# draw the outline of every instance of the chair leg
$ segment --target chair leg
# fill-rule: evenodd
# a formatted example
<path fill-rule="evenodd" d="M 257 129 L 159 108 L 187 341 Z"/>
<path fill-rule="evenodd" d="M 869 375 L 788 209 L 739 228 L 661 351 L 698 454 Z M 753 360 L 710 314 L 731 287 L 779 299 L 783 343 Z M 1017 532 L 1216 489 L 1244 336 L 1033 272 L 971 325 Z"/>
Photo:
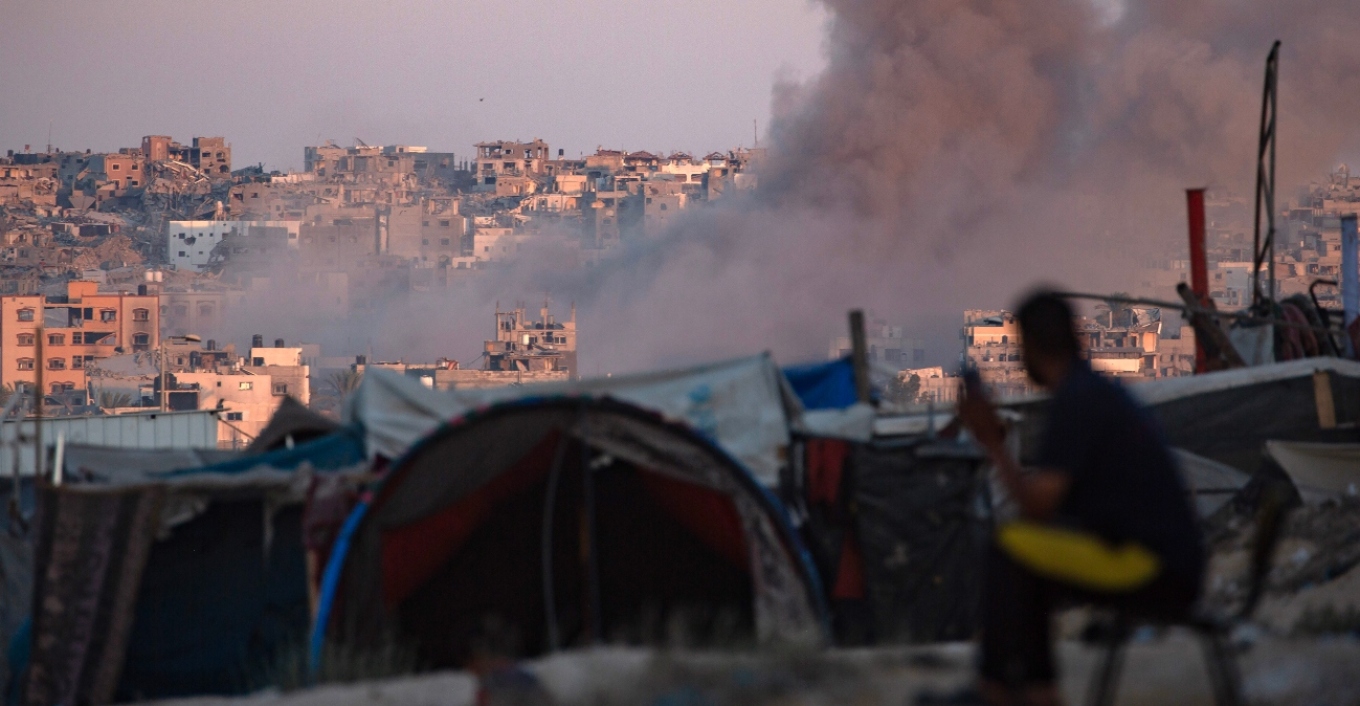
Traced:
<path fill-rule="evenodd" d="M 1244 706 L 1238 665 L 1224 634 L 1217 632 L 1201 634 L 1201 641 L 1216 706 Z"/>
<path fill-rule="evenodd" d="M 1113 704 L 1117 683 L 1122 666 L 1127 640 L 1122 630 L 1116 629 L 1110 637 L 1102 660 L 1097 672 L 1089 688 L 1088 699 L 1089 706 L 1109 706 Z"/>

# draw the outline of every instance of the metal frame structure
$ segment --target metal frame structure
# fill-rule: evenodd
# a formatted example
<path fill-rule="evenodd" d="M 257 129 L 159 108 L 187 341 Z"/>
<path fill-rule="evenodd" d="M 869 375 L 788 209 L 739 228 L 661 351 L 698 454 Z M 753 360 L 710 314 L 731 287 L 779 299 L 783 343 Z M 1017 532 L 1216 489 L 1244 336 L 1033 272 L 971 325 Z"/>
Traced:
<path fill-rule="evenodd" d="M 1258 145 L 1258 158 L 1253 249 L 1254 254 L 1252 279 L 1253 297 L 1253 307 L 1265 310 L 1266 318 L 1273 319 L 1273 304 L 1276 293 L 1274 245 L 1275 241 L 1275 198 L 1277 93 L 1278 61 L 1281 42 L 1277 40 L 1273 45 L 1266 62 L 1264 86 Z M 1263 265 L 1268 264 L 1269 292 L 1261 292 L 1260 272 Z M 1266 231 L 1262 236 L 1262 213 L 1264 209 Z"/>

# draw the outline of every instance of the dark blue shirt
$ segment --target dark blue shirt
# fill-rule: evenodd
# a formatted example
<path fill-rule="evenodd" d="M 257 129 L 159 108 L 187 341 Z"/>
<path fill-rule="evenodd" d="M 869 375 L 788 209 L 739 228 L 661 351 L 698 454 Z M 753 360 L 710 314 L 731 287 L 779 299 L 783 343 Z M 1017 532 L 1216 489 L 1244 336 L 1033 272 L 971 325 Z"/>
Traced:
<path fill-rule="evenodd" d="M 1198 585 L 1204 572 L 1205 555 L 1198 523 L 1189 495 L 1171 453 L 1153 419 L 1118 383 L 1095 374 L 1084 361 L 1075 364 L 1052 397 L 1047 425 L 1040 448 L 1037 465 L 1069 474 L 1070 487 L 1058 510 L 1060 516 L 1115 543 L 1135 541 L 1160 556 L 1165 572 Z"/>

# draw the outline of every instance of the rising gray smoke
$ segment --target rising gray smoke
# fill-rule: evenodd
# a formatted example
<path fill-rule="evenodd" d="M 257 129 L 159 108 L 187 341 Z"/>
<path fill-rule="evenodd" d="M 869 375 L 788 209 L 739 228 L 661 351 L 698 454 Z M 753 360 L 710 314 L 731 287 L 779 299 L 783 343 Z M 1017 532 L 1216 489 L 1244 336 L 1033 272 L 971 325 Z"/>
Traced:
<path fill-rule="evenodd" d="M 828 68 L 809 84 L 776 86 L 772 152 L 758 201 L 695 216 L 658 243 L 614 262 L 582 290 L 586 356 L 611 370 L 771 349 L 786 359 L 823 354 L 828 336 L 841 332 L 845 309 L 863 305 L 931 337 L 933 358 L 943 363 L 955 349 L 962 308 L 1007 306 L 1028 284 L 1042 280 L 1098 291 L 1135 288 L 1142 258 L 1184 256 L 1184 187 L 1217 185 L 1251 197 L 1265 55 L 1274 39 L 1283 39 L 1280 110 L 1280 194 L 1288 198 L 1297 182 L 1316 177 L 1360 136 L 1351 119 L 1360 107 L 1360 10 L 1345 0 L 1276 3 L 1269 0 L 1171 0 L 1095 6 L 1088 0 L 823 0 L 831 12 Z"/>
<path fill-rule="evenodd" d="M 1350 0 L 912 0 L 822 0 L 830 11 L 827 70 L 807 83 L 775 86 L 771 152 L 757 197 L 690 212 L 667 235 L 627 247 L 609 262 L 577 274 L 525 265 L 446 297 L 417 298 L 403 313 L 359 324 L 370 338 L 407 345 L 407 355 L 457 355 L 490 333 L 490 303 L 552 292 L 561 305 L 573 298 L 580 304 L 583 373 L 617 372 L 771 350 L 784 362 L 824 356 L 828 337 L 842 333 L 846 309 L 864 306 L 929 338 L 935 363 L 953 358 L 962 309 L 1003 307 L 1036 280 L 1102 292 L 1136 288 L 1143 258 L 1184 257 L 1184 187 L 1217 186 L 1251 197 L 1264 61 L 1272 40 L 1282 39 L 1279 193 L 1287 199 L 1296 184 L 1319 175 L 1360 137 L 1352 123 L 1360 108 L 1360 15 Z"/>

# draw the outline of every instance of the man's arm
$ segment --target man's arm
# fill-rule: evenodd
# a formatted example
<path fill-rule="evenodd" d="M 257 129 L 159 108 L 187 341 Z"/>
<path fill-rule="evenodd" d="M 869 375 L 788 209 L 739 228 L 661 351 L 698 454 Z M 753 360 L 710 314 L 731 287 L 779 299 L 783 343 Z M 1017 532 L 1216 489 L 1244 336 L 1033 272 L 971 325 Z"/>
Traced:
<path fill-rule="evenodd" d="M 959 418 L 987 452 L 1009 494 L 1014 498 L 1025 518 L 1041 522 L 1051 520 L 1070 487 L 1070 476 L 1066 472 L 1052 468 L 1044 468 L 1023 472 L 1017 460 L 1012 457 L 1004 443 L 1004 427 L 991 404 L 984 399 L 970 396 L 963 398 L 959 405 Z"/>

